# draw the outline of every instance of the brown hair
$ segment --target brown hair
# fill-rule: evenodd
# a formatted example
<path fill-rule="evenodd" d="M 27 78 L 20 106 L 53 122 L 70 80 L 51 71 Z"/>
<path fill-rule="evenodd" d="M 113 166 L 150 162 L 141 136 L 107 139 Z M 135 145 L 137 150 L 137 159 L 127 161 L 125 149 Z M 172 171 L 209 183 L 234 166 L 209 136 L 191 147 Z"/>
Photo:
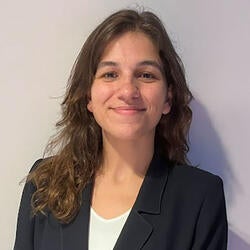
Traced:
<path fill-rule="evenodd" d="M 62 118 L 56 125 L 58 129 L 58 133 L 50 142 L 47 147 L 47 152 L 51 152 L 56 149 L 55 155 L 42 161 L 29 175 L 28 180 L 33 182 L 36 187 L 36 191 L 32 196 L 33 213 L 49 211 L 60 221 L 66 223 L 70 222 L 76 215 L 81 204 L 81 193 L 83 189 L 96 172 L 102 161 L 102 141 L 101 130 L 94 118 L 91 112 L 87 111 L 87 106 L 90 90 L 100 58 L 105 48 L 110 41 L 116 37 L 128 31 L 142 32 L 150 38 L 157 48 L 164 67 L 166 81 L 172 92 L 171 105 L 171 110 L 169 114 L 162 116 L 159 123 L 156 128 L 155 141 L 155 151 L 172 161 L 181 164 L 187 163 L 186 153 L 188 152 L 188 146 L 186 138 L 191 121 L 192 113 L 188 105 L 192 97 L 192 95 L 187 86 L 181 61 L 176 52 L 162 23 L 156 15 L 150 12 L 144 11 L 140 13 L 134 10 L 122 10 L 113 14 L 103 21 L 90 35 L 84 44 L 73 67 L 69 80 L 65 97 L 62 103 Z"/>

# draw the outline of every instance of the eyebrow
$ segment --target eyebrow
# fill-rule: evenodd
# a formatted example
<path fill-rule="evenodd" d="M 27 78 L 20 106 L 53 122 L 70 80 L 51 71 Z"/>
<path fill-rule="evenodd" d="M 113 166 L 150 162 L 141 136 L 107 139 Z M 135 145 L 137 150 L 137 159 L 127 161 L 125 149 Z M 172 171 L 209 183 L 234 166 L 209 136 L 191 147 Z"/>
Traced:
<path fill-rule="evenodd" d="M 142 61 L 136 64 L 136 66 L 152 66 L 156 68 L 163 74 L 164 71 L 162 66 L 156 61 L 152 60 L 145 60 L 143 61 Z M 107 66 L 119 66 L 119 63 L 117 63 L 113 61 L 103 61 L 99 63 L 97 68 L 99 69 L 100 68 Z"/>
<path fill-rule="evenodd" d="M 103 61 L 99 63 L 97 67 L 98 69 L 106 66 L 118 66 L 118 63 L 111 61 Z"/>
<path fill-rule="evenodd" d="M 163 74 L 164 71 L 162 66 L 156 61 L 152 60 L 145 60 L 143 61 L 138 63 L 137 66 L 152 66 L 156 68 Z"/>

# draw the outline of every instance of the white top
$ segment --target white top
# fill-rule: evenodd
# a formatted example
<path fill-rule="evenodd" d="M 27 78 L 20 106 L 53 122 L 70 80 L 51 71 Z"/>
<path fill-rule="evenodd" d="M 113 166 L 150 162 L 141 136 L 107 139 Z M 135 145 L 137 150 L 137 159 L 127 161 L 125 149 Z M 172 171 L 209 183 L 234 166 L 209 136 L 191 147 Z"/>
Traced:
<path fill-rule="evenodd" d="M 119 216 L 111 219 L 106 219 L 100 216 L 96 213 L 92 207 L 91 208 L 90 214 L 89 231 L 89 250 L 111 250 L 113 249 L 121 231 L 126 221 L 131 209 Z"/>

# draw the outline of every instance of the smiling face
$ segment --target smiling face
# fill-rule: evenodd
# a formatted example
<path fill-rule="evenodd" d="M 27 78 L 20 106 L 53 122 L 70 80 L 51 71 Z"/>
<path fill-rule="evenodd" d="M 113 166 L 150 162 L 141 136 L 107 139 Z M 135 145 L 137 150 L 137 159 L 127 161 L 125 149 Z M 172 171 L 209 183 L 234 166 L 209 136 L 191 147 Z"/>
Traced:
<path fill-rule="evenodd" d="M 162 64 L 157 51 L 155 47 L 149 38 L 145 34 L 137 32 L 128 32 L 111 41 L 105 49 L 97 68 L 96 74 L 91 89 L 90 100 L 87 106 L 88 110 L 93 113 L 96 121 L 102 129 L 103 136 L 111 136 L 118 139 L 129 140 L 139 139 L 141 137 L 147 137 L 150 139 L 154 138 L 155 128 L 163 114 L 167 114 L 170 110 L 168 99 L 169 93 L 164 77 Z"/>

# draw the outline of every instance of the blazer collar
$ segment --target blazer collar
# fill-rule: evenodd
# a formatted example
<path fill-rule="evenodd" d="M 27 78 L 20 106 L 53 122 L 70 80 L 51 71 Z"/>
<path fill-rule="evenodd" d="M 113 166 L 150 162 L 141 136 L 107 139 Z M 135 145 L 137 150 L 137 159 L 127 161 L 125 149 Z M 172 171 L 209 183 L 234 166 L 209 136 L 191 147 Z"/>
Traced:
<path fill-rule="evenodd" d="M 121 232 L 115 245 L 114 250 L 133 249 L 141 249 L 145 243 L 150 237 L 154 229 L 153 227 L 146 219 L 143 215 L 147 213 L 153 216 L 160 213 L 162 197 L 167 182 L 168 176 L 168 168 L 167 164 L 163 160 L 156 156 L 154 156 L 149 167 L 147 172 L 135 203 L 127 220 Z"/>
<path fill-rule="evenodd" d="M 168 176 L 168 166 L 166 162 L 161 158 L 155 155 L 154 155 L 147 172 L 140 190 L 136 201 L 133 208 L 139 212 L 142 212 L 154 214 L 159 214 L 161 205 L 162 195 L 164 191 Z"/>

